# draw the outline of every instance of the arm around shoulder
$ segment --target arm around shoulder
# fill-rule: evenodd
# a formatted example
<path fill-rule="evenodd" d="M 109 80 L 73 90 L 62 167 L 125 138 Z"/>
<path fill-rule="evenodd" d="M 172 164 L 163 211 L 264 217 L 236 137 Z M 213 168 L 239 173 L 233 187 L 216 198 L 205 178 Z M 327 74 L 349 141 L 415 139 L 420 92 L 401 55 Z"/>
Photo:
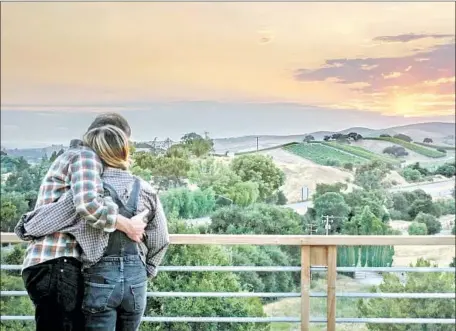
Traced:
<path fill-rule="evenodd" d="M 76 153 L 72 160 L 69 169 L 69 173 L 71 180 L 71 189 L 73 193 L 73 200 L 76 212 L 90 224 L 94 228 L 102 229 L 107 232 L 113 232 L 116 228 L 116 221 L 118 214 L 118 206 L 114 203 L 110 197 L 103 197 L 104 193 L 103 184 L 101 179 L 101 175 L 103 168 L 101 161 L 94 151 L 87 149 L 81 149 L 80 153 Z"/>

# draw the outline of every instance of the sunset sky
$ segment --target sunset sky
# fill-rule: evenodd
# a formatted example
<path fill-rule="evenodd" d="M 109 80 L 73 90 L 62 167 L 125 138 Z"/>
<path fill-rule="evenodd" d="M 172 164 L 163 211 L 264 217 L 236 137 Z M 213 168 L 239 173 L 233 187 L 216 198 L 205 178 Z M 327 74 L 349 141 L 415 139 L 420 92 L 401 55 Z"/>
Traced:
<path fill-rule="evenodd" d="M 294 104 L 336 110 L 363 111 L 392 116 L 427 117 L 452 116 L 455 110 L 455 3 L 382 3 L 378 2 L 326 3 L 125 3 L 3 3 L 1 29 L 1 73 L 2 111 L 25 110 L 50 111 L 111 109 L 147 108 L 150 103 L 187 102 L 211 102 L 243 104 Z"/>

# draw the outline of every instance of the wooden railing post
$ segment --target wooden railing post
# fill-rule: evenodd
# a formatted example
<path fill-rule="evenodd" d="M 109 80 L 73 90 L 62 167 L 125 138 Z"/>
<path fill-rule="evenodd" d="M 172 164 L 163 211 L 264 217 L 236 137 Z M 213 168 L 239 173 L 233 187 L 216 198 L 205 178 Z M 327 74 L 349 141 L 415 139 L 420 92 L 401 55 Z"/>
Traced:
<path fill-rule="evenodd" d="M 328 246 L 327 249 L 327 311 L 327 331 L 336 331 L 336 290 L 337 268 L 337 246 Z"/>
<path fill-rule="evenodd" d="M 311 273 L 311 246 L 301 246 L 301 331 L 310 331 L 310 295 Z"/>

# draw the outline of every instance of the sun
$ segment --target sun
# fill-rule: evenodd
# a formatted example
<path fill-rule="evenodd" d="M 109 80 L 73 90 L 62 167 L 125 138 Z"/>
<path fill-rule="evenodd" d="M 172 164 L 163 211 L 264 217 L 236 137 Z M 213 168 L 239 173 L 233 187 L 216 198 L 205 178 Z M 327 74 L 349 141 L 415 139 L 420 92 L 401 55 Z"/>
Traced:
<path fill-rule="evenodd" d="M 416 102 L 412 96 L 408 95 L 399 95 L 401 96 L 396 96 L 392 103 L 393 107 L 393 112 L 398 115 L 402 115 L 406 117 L 413 116 L 417 114 L 417 111 L 416 106 L 417 106 Z"/>

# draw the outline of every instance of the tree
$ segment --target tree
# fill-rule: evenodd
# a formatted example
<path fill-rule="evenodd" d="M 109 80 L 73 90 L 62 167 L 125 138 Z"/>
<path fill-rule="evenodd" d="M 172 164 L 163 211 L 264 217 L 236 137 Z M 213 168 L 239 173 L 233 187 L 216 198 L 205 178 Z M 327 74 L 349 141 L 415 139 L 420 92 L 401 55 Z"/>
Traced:
<path fill-rule="evenodd" d="M 406 213 L 409 206 L 409 202 L 406 198 L 402 192 L 397 192 L 392 195 L 393 207 L 393 209 L 401 212 Z"/>
<path fill-rule="evenodd" d="M 341 194 L 333 192 L 329 192 L 320 196 L 314 200 L 314 207 L 316 214 L 317 219 L 321 219 L 325 216 L 334 216 L 334 221 L 331 230 L 332 233 L 340 233 L 344 220 L 346 220 L 350 212 L 350 208 L 346 202 Z"/>
<path fill-rule="evenodd" d="M 354 214 L 358 214 L 362 213 L 365 207 L 368 206 L 371 212 L 379 219 L 384 223 L 387 223 L 389 220 L 389 214 L 388 209 L 393 206 L 393 202 L 388 196 L 386 192 L 382 190 L 373 190 L 371 191 L 361 190 L 358 189 L 344 195 L 345 202 L 346 202 L 354 213 Z"/>
<path fill-rule="evenodd" d="M 386 147 L 383 151 L 384 154 L 388 154 L 393 156 L 395 157 L 399 157 L 406 156 L 409 154 L 404 147 L 400 146 L 388 146 L 390 147 Z"/>
<path fill-rule="evenodd" d="M 353 171 L 354 167 L 353 163 L 347 162 L 349 163 L 344 163 L 343 166 L 344 169 L 351 171 Z"/>
<path fill-rule="evenodd" d="M 182 144 L 175 144 L 168 149 L 165 154 L 166 157 L 171 158 L 187 159 L 189 156 L 189 151 L 188 146 L 186 146 Z"/>
<path fill-rule="evenodd" d="M 454 301 L 449 304 L 448 300 L 436 299 L 389 299 L 375 298 L 373 299 L 361 299 L 358 303 L 359 314 L 364 317 L 369 318 L 438 318 L 455 319 Z M 385 274 L 382 283 L 372 289 L 372 293 L 440 293 L 445 292 L 450 293 L 454 293 L 455 289 L 455 278 L 454 273 L 446 273 L 430 272 L 428 273 L 409 273 L 405 279 L 405 283 L 397 274 Z M 389 324 L 367 324 L 367 328 L 372 331 L 395 331 L 418 330 L 453 331 L 455 325 L 433 325 L 431 329 L 425 325 Z M 420 258 L 415 265 L 417 267 L 431 267 L 431 263 Z"/>
<path fill-rule="evenodd" d="M 421 180 L 421 175 L 420 171 L 417 170 L 409 167 L 406 167 L 403 171 L 402 173 L 404 178 L 409 182 L 415 182 Z"/>
<path fill-rule="evenodd" d="M 442 226 L 435 216 L 421 212 L 416 216 L 414 222 L 421 223 L 425 224 L 429 235 L 432 235 L 440 233 Z"/>
<path fill-rule="evenodd" d="M 3 316 L 7 315 L 12 316 L 25 316 L 34 314 L 34 308 L 30 299 L 26 296 L 11 297 L 3 296 L 0 299 L 0 315 Z M 24 284 L 22 278 L 14 272 L 2 271 L 0 278 L 0 284 L 2 291 L 24 291 Z M 6 264 L 19 265 L 23 262 L 25 250 L 19 245 L 15 245 L 12 251 L 8 253 L 2 252 L 2 264 Z M 29 321 L 0 321 L 0 329 L 6 331 L 31 331 L 35 330 L 34 324 Z"/>
<path fill-rule="evenodd" d="M 365 267 L 388 267 L 392 265 L 394 253 L 394 246 L 370 246 L 356 247 L 341 247 L 338 251 L 338 266 L 357 266 L 359 265 Z M 342 233 L 349 235 L 384 235 L 391 234 L 390 228 L 370 210 L 370 206 L 365 206 L 361 213 L 355 214 L 349 221 L 344 223 Z"/>
<path fill-rule="evenodd" d="M 259 186 L 256 182 L 248 181 L 244 182 L 240 181 L 233 185 L 228 187 L 225 193 L 225 196 L 233 201 L 234 204 L 241 206 L 248 206 L 253 204 L 258 201 L 259 197 Z"/>
<path fill-rule="evenodd" d="M 231 250 L 233 265 L 240 266 L 269 266 L 292 265 L 294 262 L 289 254 L 277 246 L 243 246 L 234 246 Z M 257 272 L 243 272 L 239 274 L 239 279 L 244 291 L 261 292 L 287 292 L 294 291 L 297 287 L 292 274 L 288 273 L 276 272 L 265 273 Z M 270 299 L 264 299 L 263 302 L 273 301 Z"/>
<path fill-rule="evenodd" d="M 451 231 L 451 232 L 454 236 L 456 233 L 456 224 L 454 225 L 453 226 L 453 227 Z M 455 218 L 454 223 L 456 223 L 456 219 Z"/>
<path fill-rule="evenodd" d="M 291 209 L 272 205 L 262 204 L 257 204 L 242 208 L 237 206 L 221 208 L 212 215 L 210 229 L 213 233 L 228 234 L 273 234 L 277 235 L 298 234 L 303 234 L 303 229 L 301 216 Z"/>
<path fill-rule="evenodd" d="M 10 201 L 5 201 L 3 198 L 1 201 L 0 217 L 1 231 L 4 232 L 11 232 L 14 228 L 18 220 L 17 217 L 17 210 L 15 205 Z"/>
<path fill-rule="evenodd" d="M 302 217 L 292 209 L 272 205 L 262 204 L 255 204 L 245 208 L 237 207 L 239 206 L 221 208 L 212 215 L 209 230 L 210 233 L 227 234 L 233 235 L 248 234 L 288 235 L 304 234 L 304 229 Z M 283 247 L 279 250 L 284 252 L 290 260 L 291 266 L 294 263 L 299 263 L 300 259 L 299 249 L 296 247 Z M 278 256 L 274 261 L 275 265 L 283 265 Z M 259 273 L 261 279 L 269 279 L 266 276 Z M 294 278 L 295 284 L 299 284 L 299 277 Z M 258 252 L 267 251 L 263 249 Z M 273 285 L 267 285 L 268 288 Z M 282 285 L 286 286 L 287 282 Z"/>
<path fill-rule="evenodd" d="M 417 162 L 413 164 L 408 166 L 408 168 L 415 169 L 413 170 L 418 170 L 422 176 L 427 176 L 431 173 L 430 172 L 427 168 L 421 167 L 420 163 L 418 162 Z"/>
<path fill-rule="evenodd" d="M 253 316 L 260 317 L 264 316 L 261 300 L 256 298 L 201 298 L 149 298 L 145 316 L 196 316 L 249 317 Z M 149 283 L 149 291 L 196 292 L 239 292 L 244 290 L 236 274 L 228 272 L 202 272 L 190 273 L 160 272 L 155 280 Z M 232 265 L 230 253 L 226 247 L 207 245 L 171 245 L 162 264 L 172 266 L 195 266 L 200 265 L 202 260 L 207 265 L 227 266 Z M 158 324 L 146 324 L 140 329 L 150 331 L 205 331 L 260 331 L 267 330 L 270 326 L 250 323 L 243 324 L 239 323 L 178 323 L 167 322 Z M 170 220 L 170 233 L 199 233 L 196 229 L 188 227 L 182 221 Z"/>
<path fill-rule="evenodd" d="M 362 135 L 361 135 L 358 133 L 354 132 L 350 132 L 347 137 L 352 140 L 357 141 L 363 139 Z"/>
<path fill-rule="evenodd" d="M 389 138 L 391 138 L 391 135 L 387 134 L 380 134 L 380 137 Z"/>
<path fill-rule="evenodd" d="M 25 158 L 21 156 L 22 157 L 17 158 L 16 161 L 16 171 L 21 172 L 21 171 L 29 169 L 31 166 L 25 159 Z"/>
<path fill-rule="evenodd" d="M 423 141 L 423 143 L 433 144 L 431 143 L 433 143 L 433 139 L 429 138 L 425 138 Z"/>
<path fill-rule="evenodd" d="M 324 194 L 329 192 L 340 193 L 345 190 L 346 190 L 348 186 L 344 183 L 339 182 L 334 184 L 317 183 L 316 186 L 315 192 L 313 195 L 313 200 L 317 199 L 320 196 Z"/>
<path fill-rule="evenodd" d="M 428 234 L 427 227 L 425 223 L 423 223 L 413 222 L 409 225 L 408 230 L 409 235 L 426 235 Z"/>
<path fill-rule="evenodd" d="M 331 136 L 327 135 L 325 135 L 323 139 L 325 141 L 329 141 L 331 138 Z"/>
<path fill-rule="evenodd" d="M 358 214 L 354 217 L 348 222 L 343 225 L 343 234 L 352 235 L 385 235 L 386 225 L 382 223 L 380 219 L 371 211 L 369 206 L 364 206 L 362 213 Z"/>
<path fill-rule="evenodd" d="M 181 142 L 185 144 L 190 144 L 194 142 L 195 141 L 205 139 L 200 135 L 196 133 L 192 132 L 186 134 L 181 138 Z"/>
<path fill-rule="evenodd" d="M 135 169 L 135 173 L 143 173 L 143 171 L 153 174 L 153 182 L 158 186 L 158 190 L 169 189 L 169 188 L 183 186 L 183 179 L 186 177 L 191 165 L 190 160 L 183 155 L 179 154 L 179 147 L 175 147 L 177 148 L 168 150 L 169 154 L 165 155 L 156 156 L 149 153 L 139 152 L 141 153 L 134 153 L 133 160 L 134 167 L 140 167 Z"/>
<path fill-rule="evenodd" d="M 447 163 L 445 164 L 440 166 L 435 170 L 434 174 L 439 175 L 446 176 L 444 177 L 450 178 L 456 175 L 456 167 L 451 163 Z"/>
<path fill-rule="evenodd" d="M 209 215 L 214 210 L 216 201 L 214 192 L 211 189 L 190 191 L 188 188 L 177 188 L 175 189 L 171 189 L 160 195 L 160 199 L 163 205 L 166 215 L 175 215 L 180 218 L 189 219 L 197 218 Z"/>
<path fill-rule="evenodd" d="M 188 175 L 191 182 L 196 183 L 202 190 L 211 188 L 220 199 L 224 200 L 228 199 L 237 205 L 246 206 L 257 202 L 259 197 L 259 185 L 252 181 L 244 181 L 227 165 L 217 161 L 213 158 L 209 158 L 204 160 L 200 160 L 193 162 Z"/>
<path fill-rule="evenodd" d="M 306 135 L 303 141 L 308 143 L 309 142 L 313 141 L 315 140 L 314 136 L 310 135 Z"/>
<path fill-rule="evenodd" d="M 51 161 L 49 162 L 54 162 L 57 158 L 57 152 L 55 151 L 53 151 L 49 160 Z"/>
<path fill-rule="evenodd" d="M 394 138 L 402 140 L 408 142 L 412 142 L 413 140 L 412 138 L 404 134 L 397 134 L 393 136 L 395 137 Z"/>
<path fill-rule="evenodd" d="M 391 167 L 388 165 L 379 161 L 374 161 L 367 164 L 362 165 L 356 169 L 355 175 L 355 179 L 354 183 L 359 186 L 367 190 L 374 190 L 383 188 L 383 181 L 391 170 Z"/>
<path fill-rule="evenodd" d="M 252 155 L 244 155 L 236 158 L 232 161 L 231 168 L 241 179 L 243 181 L 251 181 L 258 184 L 259 195 L 259 199 L 263 201 L 277 192 L 280 187 L 285 183 L 285 174 L 274 163 L 270 157 L 258 154 L 254 154 Z"/>
<path fill-rule="evenodd" d="M 432 215 L 435 217 L 440 217 L 441 215 L 441 211 L 438 205 L 434 204 L 432 200 L 424 199 L 420 199 L 415 200 L 409 208 L 408 213 L 411 219 L 413 219 L 418 216 L 419 213 L 423 213 L 427 214 Z"/>
<path fill-rule="evenodd" d="M 277 204 L 280 205 L 286 205 L 288 201 L 283 191 L 279 191 L 277 194 Z"/>
<path fill-rule="evenodd" d="M 207 133 L 206 133 L 204 138 L 196 133 L 192 132 L 184 135 L 181 139 L 181 143 L 188 148 L 191 153 L 197 157 L 200 157 L 208 154 L 213 148 L 213 142 L 210 138 Z"/>

